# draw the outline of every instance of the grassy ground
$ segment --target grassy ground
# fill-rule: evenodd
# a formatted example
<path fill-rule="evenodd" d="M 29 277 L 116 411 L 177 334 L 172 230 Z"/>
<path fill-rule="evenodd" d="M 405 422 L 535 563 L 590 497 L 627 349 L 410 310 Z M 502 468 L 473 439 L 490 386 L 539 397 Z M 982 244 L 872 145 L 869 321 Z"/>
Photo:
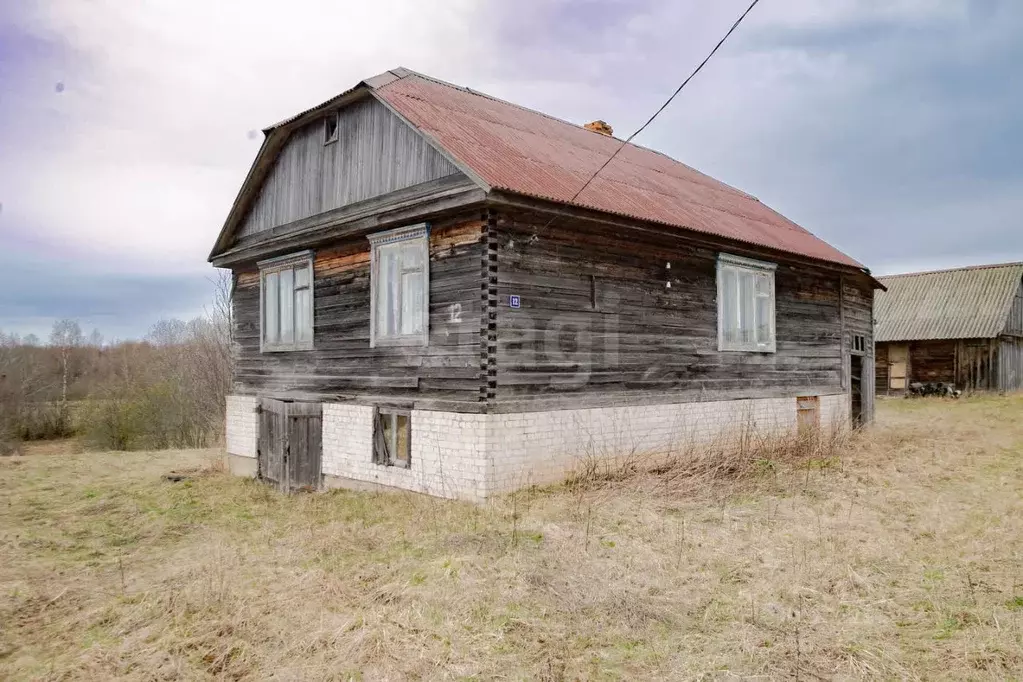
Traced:
<path fill-rule="evenodd" d="M 840 457 L 798 463 L 762 462 L 760 476 L 740 482 L 718 480 L 682 494 L 662 476 L 640 475 L 600 485 L 552 488 L 505 498 L 483 508 L 406 494 L 336 492 L 284 498 L 259 484 L 202 468 L 189 483 L 165 483 L 160 476 L 173 468 L 209 466 L 214 452 L 42 455 L 0 459 L 0 678 L 23 679 L 522 679 L 1020 679 L 1023 671 L 1023 397 L 949 400 L 894 400 L 881 403 L 878 428 L 845 444 Z"/>

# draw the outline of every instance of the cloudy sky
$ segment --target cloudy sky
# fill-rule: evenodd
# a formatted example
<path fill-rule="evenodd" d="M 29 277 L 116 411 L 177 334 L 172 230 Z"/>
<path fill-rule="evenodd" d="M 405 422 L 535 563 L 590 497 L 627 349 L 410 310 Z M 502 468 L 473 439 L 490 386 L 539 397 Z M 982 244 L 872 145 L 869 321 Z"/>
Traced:
<path fill-rule="evenodd" d="M 581 123 L 601 117 L 626 136 L 648 117 L 744 10 L 748 0 L 521 0 L 517 2 L 457 0 L 289 0 L 286 4 L 259 0 L 24 0 L 0 5 L 0 330 L 45 335 L 56 317 L 74 317 L 114 338 L 139 337 L 159 318 L 199 314 L 210 296 L 213 271 L 205 260 L 267 125 L 326 99 L 371 75 L 401 65 Z M 1023 2 L 1008 0 L 762 0 L 731 40 L 665 113 L 638 140 L 753 194 L 881 274 L 1023 258 Z"/>

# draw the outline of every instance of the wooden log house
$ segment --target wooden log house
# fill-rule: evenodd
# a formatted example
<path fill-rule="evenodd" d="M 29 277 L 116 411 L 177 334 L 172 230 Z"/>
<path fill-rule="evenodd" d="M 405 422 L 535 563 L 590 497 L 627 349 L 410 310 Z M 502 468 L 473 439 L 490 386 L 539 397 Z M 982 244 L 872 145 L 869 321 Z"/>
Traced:
<path fill-rule="evenodd" d="M 876 386 L 878 394 L 903 395 L 911 382 L 952 384 L 963 391 L 1014 391 L 1023 389 L 1023 263 L 1007 263 L 890 276 L 878 278 L 888 289 L 875 298 L 876 337 Z"/>
<path fill-rule="evenodd" d="M 228 398 L 227 449 L 231 470 L 268 479 L 283 487 L 386 486 L 475 500 L 526 484 L 556 480 L 584 458 L 662 451 L 686 439 L 709 439 L 734 429 L 788 430 L 800 423 L 846 424 L 870 421 L 873 406 L 872 305 L 876 282 L 866 268 L 755 199 L 655 151 L 629 144 L 580 192 L 587 180 L 623 145 L 607 124 L 579 126 L 401 68 L 368 79 L 328 101 L 271 127 L 213 248 L 210 262 L 233 272 L 234 389 Z"/>

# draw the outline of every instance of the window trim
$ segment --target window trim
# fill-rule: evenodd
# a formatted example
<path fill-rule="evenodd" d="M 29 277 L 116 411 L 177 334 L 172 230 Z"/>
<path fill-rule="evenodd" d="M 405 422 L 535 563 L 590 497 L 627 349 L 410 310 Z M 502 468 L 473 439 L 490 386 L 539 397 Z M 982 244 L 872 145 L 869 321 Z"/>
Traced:
<path fill-rule="evenodd" d="M 852 334 L 850 344 L 851 348 L 850 353 L 856 355 L 867 355 L 867 351 L 866 334 Z"/>
<path fill-rule="evenodd" d="M 300 351 L 314 350 L 315 333 L 314 304 L 315 288 L 314 255 L 312 250 L 289 254 L 260 261 L 256 264 L 260 270 L 259 303 L 259 323 L 260 353 L 266 353 Z M 306 265 L 309 270 L 309 292 L 307 310 L 310 327 L 310 335 L 307 341 L 294 341 L 290 343 L 282 343 L 270 344 L 266 342 L 265 326 L 265 306 L 266 302 L 265 281 L 267 275 L 289 269 L 293 269 L 298 265 Z"/>
<path fill-rule="evenodd" d="M 412 458 L 412 441 L 413 435 L 412 430 L 411 409 L 387 406 L 375 406 L 373 414 L 373 431 L 371 456 L 373 464 L 384 467 L 391 467 L 399 469 L 411 470 Z M 405 417 L 408 431 L 407 438 L 408 447 L 407 458 L 403 460 L 395 458 L 393 448 L 397 441 L 398 419 L 399 415 Z M 388 445 L 386 462 L 377 449 L 377 438 L 383 438 L 383 434 L 377 431 L 382 428 L 381 420 L 385 417 L 394 420 L 392 424 L 394 443 Z"/>
<path fill-rule="evenodd" d="M 333 111 L 323 118 L 323 122 L 324 146 L 337 142 L 339 137 L 340 119 L 340 111 Z M 327 134 L 329 122 L 330 122 L 332 118 L 334 122 L 334 128 L 332 136 Z"/>
<path fill-rule="evenodd" d="M 371 245 L 370 308 L 370 347 L 397 346 L 427 346 L 429 339 L 430 266 L 430 225 L 425 222 L 372 234 L 367 237 Z M 419 333 L 382 337 L 377 334 L 377 291 L 379 279 L 379 264 L 380 246 L 414 240 L 422 239 L 423 286 L 422 317 L 422 329 Z"/>
<path fill-rule="evenodd" d="M 748 258 L 722 252 L 717 258 L 716 285 L 717 312 L 718 352 L 748 352 L 775 353 L 777 344 L 776 317 L 776 292 L 775 275 L 777 264 Z M 738 342 L 726 343 L 724 329 L 723 272 L 727 269 L 734 269 L 738 271 L 750 271 L 756 274 L 769 274 L 770 290 L 770 341 L 766 343 L 744 343 Z M 756 315 L 756 303 L 754 299 L 753 314 Z M 754 330 L 759 326 L 754 324 Z"/>

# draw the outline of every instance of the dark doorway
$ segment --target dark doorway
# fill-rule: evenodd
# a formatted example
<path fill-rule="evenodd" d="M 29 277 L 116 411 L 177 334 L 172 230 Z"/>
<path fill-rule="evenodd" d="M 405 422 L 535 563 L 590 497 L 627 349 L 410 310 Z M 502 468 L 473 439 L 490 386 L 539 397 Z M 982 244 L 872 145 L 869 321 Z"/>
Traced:
<path fill-rule="evenodd" d="M 863 406 L 863 366 L 864 356 L 860 355 L 851 355 L 850 360 L 851 392 L 850 390 L 851 410 L 851 418 L 853 428 L 857 428 L 863 425 L 864 421 Z"/>
<path fill-rule="evenodd" d="M 319 489 L 321 480 L 322 437 L 322 407 L 320 403 L 290 402 L 263 398 L 260 403 L 259 435 L 257 451 L 258 473 L 259 478 L 270 483 L 283 492 Z"/>

